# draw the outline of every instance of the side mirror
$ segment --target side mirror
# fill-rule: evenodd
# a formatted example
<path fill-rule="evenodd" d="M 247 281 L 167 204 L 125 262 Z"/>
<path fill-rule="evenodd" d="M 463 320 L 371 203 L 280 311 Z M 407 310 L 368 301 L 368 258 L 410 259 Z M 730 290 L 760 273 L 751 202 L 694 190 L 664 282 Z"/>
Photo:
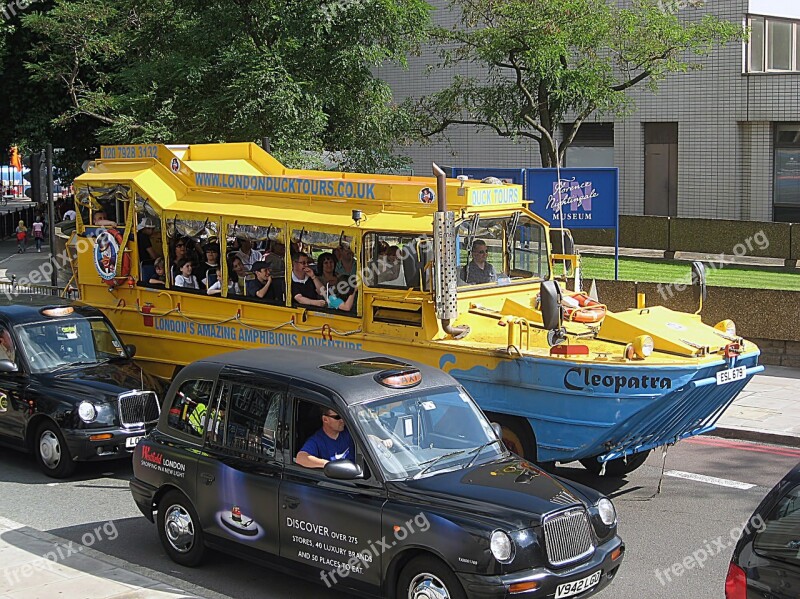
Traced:
<path fill-rule="evenodd" d="M 707 295 L 706 277 L 704 264 L 698 261 L 692 262 L 691 279 L 694 301 L 699 305 L 696 314 L 700 313 Z"/>
<path fill-rule="evenodd" d="M 18 365 L 10 360 L 4 359 L 0 361 L 0 373 L 9 373 L 18 372 Z"/>
<path fill-rule="evenodd" d="M 136 350 L 137 352 L 136 346 L 132 344 L 125 344 L 125 349 L 129 357 L 132 358 L 136 355 Z"/>
<path fill-rule="evenodd" d="M 502 429 L 501 425 L 495 422 L 491 422 L 491 426 L 497 437 L 497 438 L 502 440 Z"/>
<path fill-rule="evenodd" d="M 330 461 L 324 466 L 323 471 L 326 477 L 337 480 L 353 480 L 362 477 L 363 473 L 361 468 L 354 463 L 348 460 L 339 460 L 335 461 Z"/>
<path fill-rule="evenodd" d="M 545 329 L 550 330 L 560 329 L 562 324 L 561 291 L 557 281 L 542 281 L 540 288 L 540 294 L 541 302 L 540 306 L 544 327 Z"/>

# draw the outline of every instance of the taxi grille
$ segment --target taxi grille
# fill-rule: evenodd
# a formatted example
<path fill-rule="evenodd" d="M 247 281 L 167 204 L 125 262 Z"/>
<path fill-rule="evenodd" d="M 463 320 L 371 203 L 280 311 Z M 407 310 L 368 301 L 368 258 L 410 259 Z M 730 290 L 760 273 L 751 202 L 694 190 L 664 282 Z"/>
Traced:
<path fill-rule="evenodd" d="M 157 396 L 154 392 L 144 391 L 134 391 L 125 394 L 121 394 L 118 399 L 120 421 L 123 427 L 140 427 L 144 425 L 155 423 L 159 419 L 160 407 Z"/>
<path fill-rule="evenodd" d="M 554 566 L 559 566 L 577 561 L 591 555 L 594 550 L 594 541 L 588 517 L 584 509 L 576 508 L 545 517 L 543 524 L 546 551 L 549 562 Z"/>

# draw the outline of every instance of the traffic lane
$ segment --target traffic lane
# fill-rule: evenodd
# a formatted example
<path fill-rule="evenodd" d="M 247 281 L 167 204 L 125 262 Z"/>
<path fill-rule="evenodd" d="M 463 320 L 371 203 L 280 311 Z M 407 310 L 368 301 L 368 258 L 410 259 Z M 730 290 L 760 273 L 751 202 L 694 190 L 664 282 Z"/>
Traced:
<path fill-rule="evenodd" d="M 619 599 L 671 599 L 682 597 L 715 599 L 723 595 L 729 560 L 742 529 L 763 497 L 800 459 L 800 451 L 784 447 L 703 437 L 697 440 L 685 440 L 668 449 L 663 469 L 665 473 L 688 473 L 706 476 L 715 483 L 662 475 L 662 450 L 655 450 L 643 467 L 623 479 L 608 478 L 594 479 L 577 462 L 557 469 L 558 475 L 601 489 L 612 497 L 618 512 L 620 534 L 627 544 L 626 559 L 614 584 L 604 593 Z M 725 485 L 740 482 L 755 486 L 748 488 L 735 488 Z"/>
<path fill-rule="evenodd" d="M 40 471 L 33 455 L 27 454 L 0 446 L 0 497 L 4 498 L 1 513 L 6 518 L 43 531 L 96 521 L 99 517 L 105 519 L 126 518 L 139 514 L 130 494 L 129 483 L 132 476 L 131 461 L 123 460 L 80 464 L 74 477 L 64 480 L 50 478 Z"/>

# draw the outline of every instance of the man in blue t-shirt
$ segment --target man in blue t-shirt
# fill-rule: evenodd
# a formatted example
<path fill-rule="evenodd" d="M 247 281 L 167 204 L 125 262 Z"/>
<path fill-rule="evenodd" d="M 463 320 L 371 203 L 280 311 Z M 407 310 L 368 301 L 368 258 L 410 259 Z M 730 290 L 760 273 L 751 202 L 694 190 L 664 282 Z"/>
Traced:
<path fill-rule="evenodd" d="M 341 460 L 355 461 L 355 449 L 353 440 L 345 427 L 345 423 L 341 416 L 331 409 L 322 408 L 322 427 L 306 440 L 296 457 L 296 461 L 299 465 L 309 468 L 323 468 L 327 462 Z"/>

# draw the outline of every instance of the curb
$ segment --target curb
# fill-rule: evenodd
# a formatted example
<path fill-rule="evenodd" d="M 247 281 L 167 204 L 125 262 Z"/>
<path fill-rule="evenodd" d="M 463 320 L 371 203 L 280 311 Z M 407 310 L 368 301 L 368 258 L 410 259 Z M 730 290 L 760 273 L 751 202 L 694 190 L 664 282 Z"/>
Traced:
<path fill-rule="evenodd" d="M 800 435 L 785 433 L 778 433 L 756 429 L 752 429 L 729 427 L 718 427 L 713 430 L 706 433 L 702 436 L 714 436 L 723 438 L 763 443 L 786 446 L 796 448 L 800 448 Z"/>
<path fill-rule="evenodd" d="M 13 531 L 20 533 L 46 543 L 56 545 L 76 545 L 80 547 L 80 554 L 104 563 L 116 568 L 122 569 L 171 587 L 178 591 L 187 593 L 191 597 L 206 599 L 234 599 L 228 596 L 212 591 L 173 576 L 106 554 L 87 546 L 31 527 L 0 516 L 0 532 Z M 42 557 L 31 553 L 32 559 L 42 559 Z M 19 551 L 28 552 L 26 549 L 18 548 Z"/>

